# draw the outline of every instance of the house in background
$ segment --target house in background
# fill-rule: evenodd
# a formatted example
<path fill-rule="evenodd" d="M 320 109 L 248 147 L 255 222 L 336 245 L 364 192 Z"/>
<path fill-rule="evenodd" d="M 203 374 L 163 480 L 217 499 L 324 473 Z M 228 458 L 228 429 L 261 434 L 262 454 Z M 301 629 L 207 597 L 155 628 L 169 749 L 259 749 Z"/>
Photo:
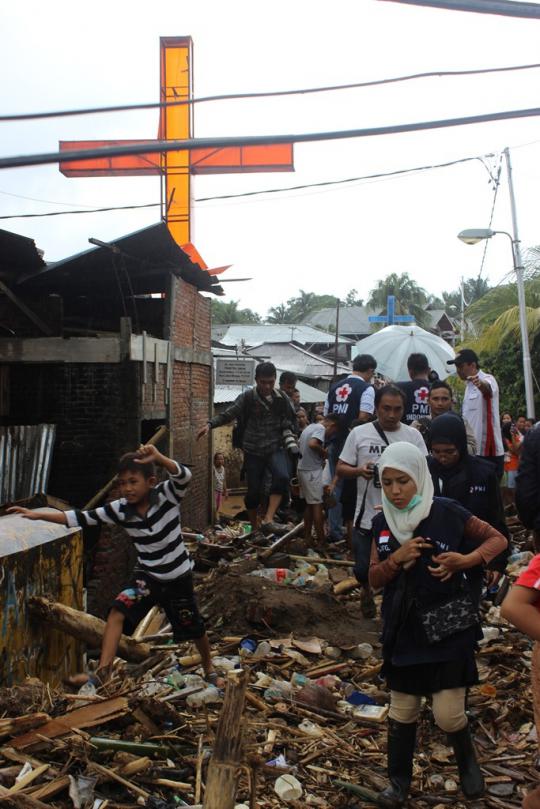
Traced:
<path fill-rule="evenodd" d="M 169 428 L 168 438 L 159 448 L 192 466 L 193 482 L 183 507 L 183 524 L 198 529 L 206 528 L 212 516 L 210 442 L 194 440 L 197 431 L 213 413 L 211 393 L 212 362 L 210 324 L 210 299 L 200 292 L 222 294 L 220 285 L 175 244 L 165 224 L 158 224 L 47 266 L 31 240 L 0 230 L 0 426 L 54 424 L 56 433 L 48 492 L 78 507 L 88 502 L 114 474 L 118 457 L 149 439 L 162 424 Z M 99 548 L 100 595 L 106 600 L 110 589 L 120 587 L 126 575 L 129 540 L 112 534 L 105 543 L 102 531 Z"/>
<path fill-rule="evenodd" d="M 339 335 L 355 342 L 371 334 L 373 330 L 372 325 L 368 320 L 369 316 L 379 314 L 379 312 L 368 307 L 355 305 L 339 307 Z M 329 307 L 311 313 L 304 318 L 303 324 L 326 330 L 335 333 L 336 323 L 336 307 Z"/>

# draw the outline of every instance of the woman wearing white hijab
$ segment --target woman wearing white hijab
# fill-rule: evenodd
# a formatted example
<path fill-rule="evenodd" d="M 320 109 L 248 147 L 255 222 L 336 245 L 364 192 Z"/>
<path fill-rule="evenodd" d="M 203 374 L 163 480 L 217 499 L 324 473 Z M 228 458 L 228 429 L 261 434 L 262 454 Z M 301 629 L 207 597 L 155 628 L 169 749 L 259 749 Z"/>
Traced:
<path fill-rule="evenodd" d="M 455 501 L 433 496 L 433 485 L 425 457 L 414 445 L 397 441 L 385 450 L 379 463 L 379 474 L 382 486 L 382 512 L 373 520 L 373 541 L 369 582 L 374 589 L 383 588 L 383 671 L 391 692 L 388 734 L 388 770 L 390 785 L 379 797 L 378 806 L 390 809 L 405 806 L 411 782 L 417 720 L 421 710 L 422 696 L 431 695 L 435 722 L 446 732 L 455 754 L 463 793 L 469 798 L 479 797 L 484 791 L 484 782 L 475 755 L 465 711 L 466 688 L 478 682 L 474 653 L 478 631 L 478 619 L 463 571 L 489 562 L 506 547 L 507 540 L 488 524 L 475 517 Z"/>

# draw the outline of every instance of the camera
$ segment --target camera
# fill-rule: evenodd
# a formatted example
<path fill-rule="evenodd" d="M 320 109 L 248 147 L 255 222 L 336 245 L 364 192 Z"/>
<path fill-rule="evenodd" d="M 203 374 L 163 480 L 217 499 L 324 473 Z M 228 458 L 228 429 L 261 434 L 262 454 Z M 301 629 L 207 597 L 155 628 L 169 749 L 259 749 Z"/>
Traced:
<path fill-rule="evenodd" d="M 379 470 L 379 466 L 378 464 L 374 464 L 372 468 L 373 475 L 372 480 L 374 488 L 380 489 L 382 487 L 380 479 Z"/>

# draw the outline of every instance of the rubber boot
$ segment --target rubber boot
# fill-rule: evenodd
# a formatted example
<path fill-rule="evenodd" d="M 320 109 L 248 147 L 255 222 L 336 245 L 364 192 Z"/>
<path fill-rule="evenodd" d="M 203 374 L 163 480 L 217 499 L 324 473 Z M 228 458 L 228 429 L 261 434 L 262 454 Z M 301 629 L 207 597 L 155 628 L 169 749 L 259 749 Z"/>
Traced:
<path fill-rule="evenodd" d="M 453 748 L 459 773 L 460 782 L 464 795 L 469 798 L 479 798 L 484 794 L 485 786 L 483 777 L 479 766 L 477 762 L 476 755 L 471 736 L 469 725 L 466 725 L 462 730 L 448 734 L 448 741 Z"/>
<path fill-rule="evenodd" d="M 540 787 L 537 787 L 531 791 L 527 793 L 523 800 L 522 805 L 522 809 L 540 809 Z"/>
<path fill-rule="evenodd" d="M 412 777 L 413 765 L 413 757 L 416 740 L 416 723 L 410 723 L 406 724 L 390 719 L 388 723 L 388 746 L 387 750 L 389 786 L 378 796 L 377 806 L 383 809 L 397 809 L 406 805 Z"/>

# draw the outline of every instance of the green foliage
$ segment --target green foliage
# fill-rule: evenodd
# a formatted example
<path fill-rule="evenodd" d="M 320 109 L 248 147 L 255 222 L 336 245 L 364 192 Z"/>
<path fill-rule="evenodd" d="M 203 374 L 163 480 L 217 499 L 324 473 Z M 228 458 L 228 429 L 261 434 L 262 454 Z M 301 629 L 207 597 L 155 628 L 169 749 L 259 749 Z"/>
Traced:
<path fill-rule="evenodd" d="M 479 277 L 472 277 L 464 281 L 464 292 L 465 306 L 469 307 L 489 292 L 490 288 L 489 284 L 486 279 Z M 461 312 L 461 290 L 459 289 L 450 292 L 442 292 L 443 307 L 450 316 L 457 317 Z"/>
<path fill-rule="evenodd" d="M 238 309 L 238 301 L 230 301 L 226 303 L 216 299 L 211 299 L 211 307 L 212 323 L 217 324 L 242 323 L 257 323 L 261 322 L 261 318 L 259 314 L 248 308 L 242 309 Z"/>
<path fill-rule="evenodd" d="M 493 374 L 498 382 L 500 394 L 500 413 L 507 411 L 515 415 L 526 411 L 522 356 L 519 340 L 508 340 L 495 352 L 480 352 L 479 356 L 482 370 Z M 537 378 L 540 371 L 540 364 L 537 351 L 532 351 L 533 370 Z"/>
<path fill-rule="evenodd" d="M 394 295 L 396 299 L 396 314 L 408 314 L 413 315 L 418 325 L 422 327 L 426 326 L 429 320 L 425 310 L 430 301 L 427 291 L 421 287 L 406 273 L 399 274 L 393 273 L 378 281 L 376 286 L 370 292 L 367 305 L 374 309 L 378 309 L 386 313 L 388 295 Z"/>

